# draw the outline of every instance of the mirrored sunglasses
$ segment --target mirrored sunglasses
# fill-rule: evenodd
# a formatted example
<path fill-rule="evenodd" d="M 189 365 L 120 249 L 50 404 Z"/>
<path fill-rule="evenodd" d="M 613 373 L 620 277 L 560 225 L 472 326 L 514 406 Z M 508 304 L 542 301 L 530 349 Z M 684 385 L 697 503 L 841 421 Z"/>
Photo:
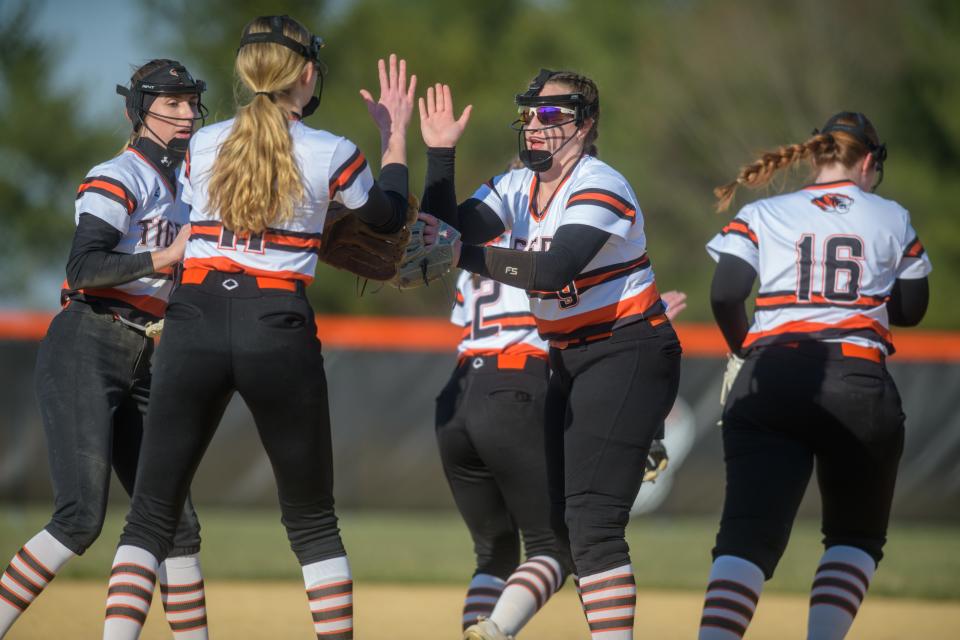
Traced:
<path fill-rule="evenodd" d="M 572 121 L 576 115 L 576 110 L 572 108 L 560 106 L 518 106 L 519 119 L 524 125 L 532 123 L 535 115 L 541 124 L 550 126 Z"/>

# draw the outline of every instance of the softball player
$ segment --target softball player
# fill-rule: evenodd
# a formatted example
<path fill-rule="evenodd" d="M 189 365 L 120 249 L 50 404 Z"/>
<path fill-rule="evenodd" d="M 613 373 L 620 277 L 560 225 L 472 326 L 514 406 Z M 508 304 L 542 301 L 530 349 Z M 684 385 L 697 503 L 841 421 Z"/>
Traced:
<path fill-rule="evenodd" d="M 391 233 L 404 225 L 407 206 L 406 130 L 413 104 L 414 76 L 407 87 L 405 61 L 380 62 L 381 97 L 377 104 L 366 90 L 362 94 L 381 131 L 383 154 L 379 185 L 375 183 L 365 158 L 352 142 L 301 122 L 317 106 L 322 40 L 285 15 L 255 18 L 244 28 L 235 66 L 239 79 L 253 97 L 233 118 L 200 130 L 192 140 L 181 182 L 183 202 L 191 207 L 191 232 L 181 282 L 172 294 L 156 365 L 154 393 L 143 446 L 144 456 L 110 581 L 104 639 L 138 638 L 150 601 L 131 599 L 115 588 L 120 581 L 135 582 L 139 591 L 151 591 L 157 563 L 171 548 L 178 515 L 195 471 L 233 393 L 238 392 L 252 412 L 277 480 L 282 517 L 291 546 L 301 565 L 316 635 L 325 640 L 353 639 L 352 579 L 334 511 L 331 444 L 327 390 L 314 313 L 303 291 L 313 278 L 324 220 L 331 203 L 338 203 L 376 229 Z"/>
<path fill-rule="evenodd" d="M 463 328 L 456 369 L 437 399 L 437 438 L 444 469 L 457 505 L 472 535 L 477 563 L 463 606 L 463 629 L 493 625 L 509 636 L 515 635 L 562 585 L 567 573 L 568 556 L 558 544 L 550 525 L 550 509 L 543 452 L 543 410 L 549 375 L 546 343 L 539 338 L 525 291 L 461 271 L 451 322 Z M 527 560 L 520 565 L 520 533 Z"/>
<path fill-rule="evenodd" d="M 753 616 L 765 580 L 771 577 L 786 546 L 792 524 L 816 462 L 825 550 L 812 583 L 807 637 L 822 640 L 841 639 L 847 634 L 882 556 L 904 430 L 904 416 L 896 387 L 884 364 L 894 350 L 889 324 L 916 325 L 927 307 L 930 262 L 903 206 L 873 194 L 887 152 L 871 122 L 861 113 L 842 112 L 831 118 L 821 131 L 803 143 L 781 147 L 742 169 L 736 181 L 716 190 L 720 211 L 726 210 L 739 184 L 753 188 L 767 184 L 777 171 L 809 158 L 817 170 L 815 183 L 795 192 L 747 204 L 706 249 L 718 261 L 711 292 L 714 314 L 732 352 L 745 360 L 726 398 L 722 419 L 727 482 L 726 495 L 701 622 L 700 640 L 742 638 Z M 753 323 L 748 323 L 744 305 L 758 276 L 760 281 Z"/>
<path fill-rule="evenodd" d="M 454 145 L 465 127 L 468 112 L 455 121 L 448 87 L 430 90 L 421 106 L 421 123 L 429 150 L 427 188 L 434 190 L 434 212 L 461 231 L 464 242 L 459 267 L 528 292 L 539 335 L 550 344 L 549 359 L 552 373 L 545 403 L 545 443 L 553 525 L 562 541 L 569 541 L 592 637 L 608 640 L 632 638 L 636 592 L 624 531 L 630 508 L 639 489 L 650 444 L 677 395 L 681 349 L 654 283 L 639 206 L 626 179 L 594 155 L 600 104 L 594 82 L 575 73 L 543 71 L 517 100 L 521 115 L 517 123 L 520 159 L 526 167 L 493 178 L 458 208 L 452 182 Z M 481 246 L 509 229 L 510 248 Z M 492 630 L 478 638 L 502 638 Z"/>
<path fill-rule="evenodd" d="M 171 287 L 171 268 L 181 261 L 187 237 L 187 209 L 178 201 L 175 176 L 196 120 L 201 120 L 203 81 L 193 79 L 184 66 L 174 60 L 152 60 L 135 71 L 128 87 L 118 87 L 134 130 L 123 153 L 91 169 L 77 191 L 75 213 L 76 227 L 61 295 L 63 309 L 53 320 L 39 348 L 35 384 L 47 441 L 55 505 L 51 522 L 16 553 L 0 579 L 0 638 L 69 560 L 85 551 L 98 537 L 103 525 L 112 466 L 128 494 L 133 490 L 146 410 L 150 396 L 153 341 L 146 328 L 163 317 Z M 197 556 L 200 547 L 199 524 L 190 502 L 176 512 L 180 522 L 160 570 L 161 591 L 170 626 L 178 638 L 207 638 L 203 583 Z"/>

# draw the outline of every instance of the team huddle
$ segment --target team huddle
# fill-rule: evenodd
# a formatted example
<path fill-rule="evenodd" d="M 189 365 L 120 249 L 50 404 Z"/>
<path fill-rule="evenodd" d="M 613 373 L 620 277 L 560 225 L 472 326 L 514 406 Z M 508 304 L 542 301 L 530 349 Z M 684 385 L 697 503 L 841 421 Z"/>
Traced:
<path fill-rule="evenodd" d="M 276 478 L 283 524 L 301 569 L 317 639 L 353 639 L 353 579 L 334 510 L 331 430 L 323 355 L 306 289 L 337 242 L 330 225 L 346 218 L 366 235 L 420 242 L 424 249 L 401 265 L 429 280 L 452 266 L 461 268 L 451 321 L 464 329 L 452 377 L 436 399 L 436 434 L 445 475 L 474 544 L 476 566 L 463 602 L 461 638 L 503 640 L 515 637 L 569 577 L 577 589 L 592 639 L 631 640 L 637 594 L 625 530 L 640 484 L 664 468 L 663 429 L 680 387 L 681 345 L 671 324 L 686 296 L 657 289 L 639 200 L 625 177 L 598 157 L 600 91 L 590 77 L 544 68 L 516 98 L 518 147 L 512 164 L 461 201 L 455 189 L 455 149 L 469 122 L 471 107 L 456 115 L 450 86 L 438 82 L 416 99 L 417 79 L 395 55 L 379 62 L 380 96 L 360 91 L 382 140 L 379 176 L 352 141 L 302 122 L 317 109 L 323 84 L 322 40 L 288 15 L 252 19 L 241 36 L 234 70 L 246 93 L 233 118 L 203 127 L 205 85 L 176 60 L 152 60 L 120 88 L 133 131 L 124 152 L 92 169 L 77 191 L 74 234 L 58 313 L 39 349 L 35 384 L 47 439 L 56 505 L 50 522 L 18 550 L 0 578 L 0 638 L 63 567 L 93 543 L 103 527 L 111 466 L 132 500 L 109 577 L 103 639 L 139 638 L 158 581 L 170 631 L 180 640 L 208 638 L 199 526 L 189 495 L 191 481 L 234 392 L 249 406 Z M 763 187 L 782 169 L 807 160 L 815 170 L 813 183 L 798 191 L 748 203 L 706 246 L 717 265 L 709 299 L 730 354 L 721 402 L 727 488 L 699 628 L 700 640 L 742 639 L 789 539 L 790 530 L 816 461 L 825 547 L 812 584 L 806 637 L 831 640 L 846 637 L 882 557 L 906 420 L 884 360 L 895 352 L 889 325 L 916 326 L 926 311 L 931 264 L 903 206 L 876 195 L 887 150 L 863 113 L 841 111 L 805 141 L 768 152 L 715 192 L 719 212 L 728 209 L 738 187 Z M 428 156 L 418 219 L 411 217 L 406 130 L 417 107 Z M 759 283 L 752 320 L 744 306 Z"/>

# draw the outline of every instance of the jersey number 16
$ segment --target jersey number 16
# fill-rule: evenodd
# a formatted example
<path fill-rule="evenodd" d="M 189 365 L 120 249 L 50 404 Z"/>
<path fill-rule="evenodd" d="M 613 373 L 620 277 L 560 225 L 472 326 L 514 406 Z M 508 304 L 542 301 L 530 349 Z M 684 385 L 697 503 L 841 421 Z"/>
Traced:
<path fill-rule="evenodd" d="M 852 302 L 858 300 L 863 270 L 864 248 L 862 238 L 849 235 L 833 235 L 828 237 L 824 244 L 824 250 L 818 261 L 814 253 L 816 244 L 814 234 L 803 234 L 797 245 L 797 256 L 798 278 L 797 295 L 798 301 L 809 302 L 817 293 L 812 290 L 812 282 L 814 274 L 814 263 L 818 262 L 823 280 L 823 298 L 831 302 Z"/>

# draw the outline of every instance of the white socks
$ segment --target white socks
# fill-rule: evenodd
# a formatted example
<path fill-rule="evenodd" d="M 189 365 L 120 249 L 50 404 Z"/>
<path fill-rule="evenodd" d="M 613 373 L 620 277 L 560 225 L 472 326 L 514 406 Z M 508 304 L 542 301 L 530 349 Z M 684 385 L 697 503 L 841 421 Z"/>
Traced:
<path fill-rule="evenodd" d="M 489 617 L 506 635 L 515 636 L 520 630 L 561 586 L 563 577 L 562 570 L 558 562 L 554 558 L 547 556 L 534 556 L 517 568 L 507 581 L 505 587 Z"/>
<path fill-rule="evenodd" d="M 764 583 L 763 571 L 756 565 L 744 559 L 733 556 L 720 556 L 714 561 L 708 583 L 698 640 L 737 640 L 743 637 L 755 612 Z"/>
<path fill-rule="evenodd" d="M 204 640 L 208 639 L 204 584 L 199 560 L 197 554 L 178 557 L 169 557 L 159 566 L 159 582 L 161 597 L 167 620 L 176 640 Z"/>
<path fill-rule="evenodd" d="M 479 617 L 489 618 L 493 611 L 506 585 L 505 581 L 492 575 L 479 573 L 473 577 L 468 588 L 463 609 L 462 626 L 463 630 L 477 622 Z"/>
<path fill-rule="evenodd" d="M 808 620 L 808 640 L 840 640 L 846 636 L 865 596 L 875 571 L 876 563 L 870 555 L 860 549 L 849 546 L 834 546 L 827 549 L 821 558 L 812 587 Z"/>
<path fill-rule="evenodd" d="M 45 530 L 42 530 L 21 547 L 0 577 L 0 638 L 2 638 L 21 614 L 53 579 L 58 571 L 75 555 Z"/>
<path fill-rule="evenodd" d="M 584 612 L 590 629 L 592 640 L 632 640 L 636 599 L 636 586 L 631 564 L 627 564 L 604 572 L 579 577 L 579 589 Z"/>
<path fill-rule="evenodd" d="M 159 563 L 151 553 L 138 547 L 127 545 L 120 545 L 116 553 L 109 581 L 103 640 L 136 640 L 139 636 L 150 608 Z"/>
<path fill-rule="evenodd" d="M 346 556 L 339 557 L 310 564 L 302 567 L 306 590 L 318 640 L 353 640 L 353 609 L 352 580 L 349 564 Z"/>

